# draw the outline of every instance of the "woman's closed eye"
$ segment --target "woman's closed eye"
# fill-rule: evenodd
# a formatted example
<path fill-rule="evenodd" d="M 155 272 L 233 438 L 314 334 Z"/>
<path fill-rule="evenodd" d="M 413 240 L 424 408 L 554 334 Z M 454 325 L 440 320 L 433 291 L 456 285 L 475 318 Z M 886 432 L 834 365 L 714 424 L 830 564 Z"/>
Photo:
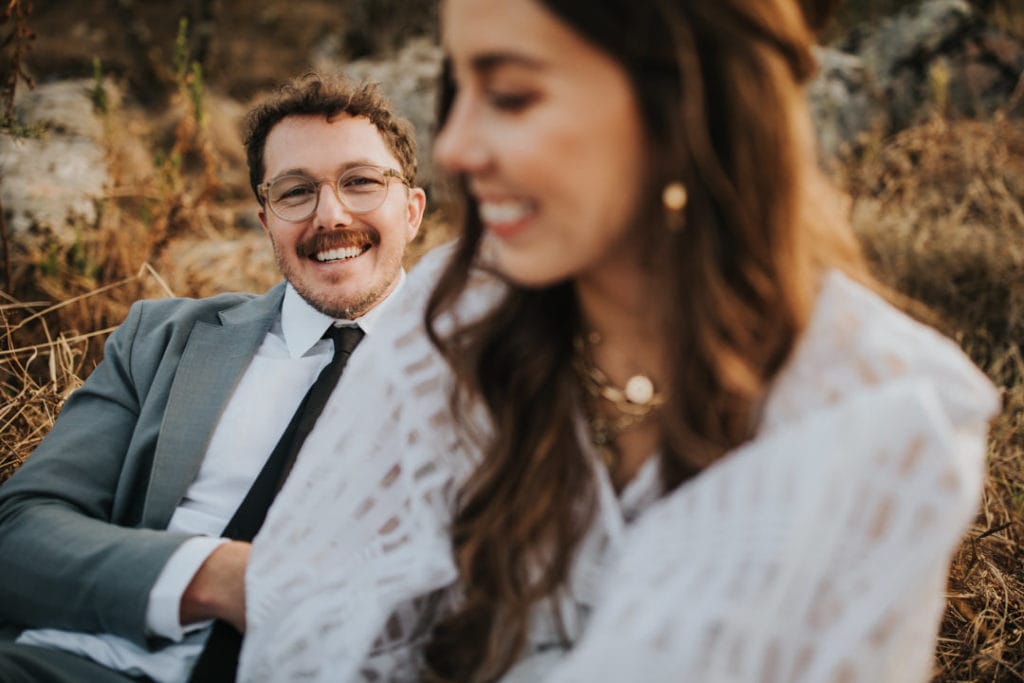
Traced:
<path fill-rule="evenodd" d="M 493 108 L 503 112 L 512 113 L 517 113 L 527 108 L 537 100 L 538 96 L 535 92 L 527 91 L 489 91 L 486 96 L 488 101 Z"/>

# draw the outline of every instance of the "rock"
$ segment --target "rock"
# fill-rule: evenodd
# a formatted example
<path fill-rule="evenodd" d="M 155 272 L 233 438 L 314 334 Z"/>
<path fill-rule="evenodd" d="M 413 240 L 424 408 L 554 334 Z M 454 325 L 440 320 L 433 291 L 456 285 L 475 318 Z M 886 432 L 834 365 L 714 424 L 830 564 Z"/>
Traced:
<path fill-rule="evenodd" d="M 342 42 L 343 53 L 351 59 L 378 58 L 393 54 L 403 48 L 410 38 L 425 36 L 434 39 L 438 32 L 438 2 L 434 0 L 345 0 L 342 4 L 347 26 Z"/>
<path fill-rule="evenodd" d="M 265 234 L 253 232 L 219 237 L 200 237 L 180 238 L 173 240 L 161 254 L 154 266 L 173 294 L 202 297 L 228 291 L 264 292 L 282 279 L 274 258 L 271 244 Z M 155 282 L 146 295 L 157 296 L 161 294 Z"/>
<path fill-rule="evenodd" d="M 76 225 L 94 226 L 98 218 L 97 203 L 103 196 L 109 181 L 109 173 L 105 148 L 105 129 L 102 115 L 95 113 L 92 98 L 93 80 L 83 79 L 41 85 L 21 95 L 16 103 L 16 119 L 23 126 L 44 128 L 41 136 L 16 137 L 6 134 L 0 135 L 0 173 L 4 181 L 0 184 L 6 224 L 16 241 L 30 232 L 46 233 L 65 246 L 75 243 Z M 104 82 L 109 105 L 119 98 L 118 91 L 112 83 Z"/>
<path fill-rule="evenodd" d="M 888 119 L 894 132 L 907 126 L 922 118 L 922 110 L 928 107 L 943 106 L 948 99 L 949 71 L 946 64 L 932 68 L 932 62 L 977 20 L 974 10 L 965 0 L 925 0 L 894 16 L 883 19 L 878 26 L 857 32 L 845 47 L 860 57 L 880 93 L 884 94 L 888 102 Z"/>
<path fill-rule="evenodd" d="M 889 78 L 902 67 L 923 57 L 935 54 L 945 43 L 968 28 L 977 19 L 974 11 L 966 0 L 926 0 L 905 11 L 883 20 L 878 27 L 864 36 L 855 51 L 865 63 L 868 69 L 878 77 L 880 85 L 884 88 L 889 85 Z"/>
<path fill-rule="evenodd" d="M 809 105 L 817 128 L 819 147 L 825 157 L 831 158 L 844 151 L 866 133 L 885 126 L 887 114 L 874 82 L 861 57 L 829 48 L 817 48 L 815 54 L 819 63 L 818 75 L 808 88 Z"/>
<path fill-rule="evenodd" d="M 1019 71 L 1024 63 L 1024 46 L 1007 35 L 992 29 L 986 29 L 980 37 L 981 55 L 988 55 L 1003 68 L 1013 71 Z"/>
<path fill-rule="evenodd" d="M 368 58 L 345 63 L 335 62 L 322 43 L 314 55 L 316 69 L 326 72 L 341 70 L 353 79 L 378 82 L 399 113 L 409 119 L 415 127 L 418 151 L 419 171 L 417 181 L 422 186 L 429 186 L 434 176 L 431 161 L 431 144 L 436 122 L 436 97 L 443 59 L 443 50 L 430 38 L 417 38 L 408 42 L 395 56 L 388 58 Z"/>
<path fill-rule="evenodd" d="M 1014 89 L 1024 73 L 1024 44 L 985 22 L 965 0 L 924 0 L 874 26 L 857 27 L 838 48 L 820 50 L 821 74 L 809 89 L 812 111 L 819 128 L 821 149 L 829 156 L 857 143 L 857 136 L 875 127 L 890 135 L 938 113 L 952 117 L 989 115 L 1000 109 L 1009 110 Z"/>

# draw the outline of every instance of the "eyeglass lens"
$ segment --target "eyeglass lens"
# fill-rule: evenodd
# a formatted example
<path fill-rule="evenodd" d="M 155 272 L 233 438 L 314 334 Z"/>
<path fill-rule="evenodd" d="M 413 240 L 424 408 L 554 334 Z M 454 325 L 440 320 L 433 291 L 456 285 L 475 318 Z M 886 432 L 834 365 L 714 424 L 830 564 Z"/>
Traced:
<path fill-rule="evenodd" d="M 288 175 L 277 178 L 269 186 L 267 196 L 270 207 L 280 218 L 290 221 L 300 221 L 310 217 L 317 210 L 320 194 L 319 187 L 325 181 L 317 181 L 302 175 Z M 375 210 L 384 202 L 388 189 L 388 176 L 380 170 L 372 167 L 359 167 L 350 170 L 341 175 L 336 182 L 337 195 L 348 210 L 354 213 L 365 213 Z"/>

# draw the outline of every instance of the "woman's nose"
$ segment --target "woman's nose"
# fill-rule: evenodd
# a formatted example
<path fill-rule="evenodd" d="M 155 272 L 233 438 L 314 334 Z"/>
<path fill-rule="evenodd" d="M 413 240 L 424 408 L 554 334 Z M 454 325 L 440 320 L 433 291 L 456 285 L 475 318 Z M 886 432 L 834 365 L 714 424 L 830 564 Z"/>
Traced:
<path fill-rule="evenodd" d="M 488 162 L 488 152 L 479 130 L 477 118 L 472 104 L 467 98 L 457 97 L 442 128 L 435 139 L 434 152 L 434 160 L 448 171 L 454 173 L 476 173 L 485 168 Z"/>

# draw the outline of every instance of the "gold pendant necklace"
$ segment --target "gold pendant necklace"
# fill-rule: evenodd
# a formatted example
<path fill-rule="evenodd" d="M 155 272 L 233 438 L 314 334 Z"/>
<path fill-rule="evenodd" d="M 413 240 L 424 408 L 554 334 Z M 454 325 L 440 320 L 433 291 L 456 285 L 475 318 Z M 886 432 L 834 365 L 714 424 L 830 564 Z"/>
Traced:
<path fill-rule="evenodd" d="M 607 375 L 594 364 L 591 350 L 582 334 L 577 334 L 573 341 L 573 367 L 584 394 L 583 407 L 587 418 L 591 441 L 609 470 L 613 470 L 619 459 L 617 440 L 622 433 L 647 421 L 665 401 L 663 395 L 656 391 L 653 381 L 646 374 L 636 374 L 630 377 L 622 388 L 615 386 Z M 601 408 L 601 400 L 611 405 L 617 414 L 609 417 Z"/>

